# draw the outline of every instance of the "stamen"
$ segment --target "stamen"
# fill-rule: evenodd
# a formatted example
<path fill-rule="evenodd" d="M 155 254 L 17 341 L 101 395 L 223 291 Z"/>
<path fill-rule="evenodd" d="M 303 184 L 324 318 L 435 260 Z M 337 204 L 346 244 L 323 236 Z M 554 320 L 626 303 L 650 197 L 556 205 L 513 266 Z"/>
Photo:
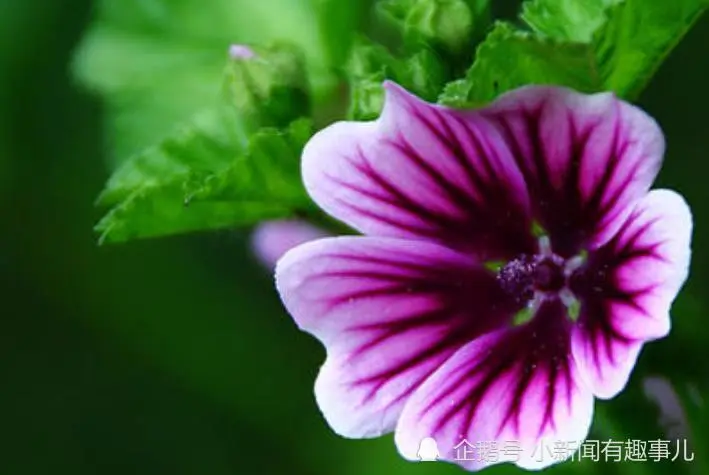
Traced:
<path fill-rule="evenodd" d="M 563 272 L 563 259 L 553 255 L 547 256 L 538 255 L 534 256 L 523 255 L 507 263 L 498 270 L 497 279 L 503 290 L 509 294 L 518 303 L 525 304 L 534 297 L 536 293 L 547 294 L 557 292 L 566 285 L 566 279 Z"/>
<path fill-rule="evenodd" d="M 538 237 L 544 236 L 548 234 L 544 228 L 543 228 L 539 222 L 533 220 L 531 230 L 533 236 Z"/>
<path fill-rule="evenodd" d="M 521 304 L 526 304 L 534 295 L 534 290 L 533 286 L 534 280 L 534 269 L 535 265 L 533 257 L 528 256 L 522 256 L 509 262 L 499 269 L 497 279 L 500 284 L 501 288 L 517 302 Z"/>
<path fill-rule="evenodd" d="M 582 251 L 580 254 L 571 258 L 566 260 L 564 268 L 564 275 L 568 278 L 577 270 L 585 264 L 587 260 L 588 254 L 586 251 Z"/>
<path fill-rule="evenodd" d="M 498 272 L 504 267 L 505 263 L 504 261 L 488 261 L 484 263 L 484 267 L 489 270 L 493 272 Z"/>
<path fill-rule="evenodd" d="M 568 310 L 569 319 L 574 322 L 578 320 L 580 313 L 580 308 L 581 306 L 579 300 L 575 296 L 569 289 L 565 287 L 559 293 L 560 298 Z"/>
<path fill-rule="evenodd" d="M 514 315 L 513 322 L 515 326 L 521 325 L 533 319 L 540 301 L 549 298 L 560 299 L 567 309 L 567 315 L 571 321 L 577 321 L 580 314 L 581 304 L 569 287 L 570 279 L 574 271 L 584 265 L 587 259 L 587 253 L 583 253 L 573 258 L 566 260 L 552 252 L 550 238 L 545 235 L 538 237 L 539 253 L 535 255 L 522 255 L 506 263 L 490 262 L 485 263 L 487 268 L 497 272 L 497 279 L 501 287 L 522 308 Z"/>
<path fill-rule="evenodd" d="M 543 235 L 538 238 L 539 250 L 540 255 L 545 256 L 552 256 L 553 254 L 551 247 L 551 243 L 550 239 L 547 235 Z"/>
<path fill-rule="evenodd" d="M 522 325 L 532 320 L 536 310 L 531 304 L 516 313 L 513 320 L 513 325 L 518 326 Z"/>

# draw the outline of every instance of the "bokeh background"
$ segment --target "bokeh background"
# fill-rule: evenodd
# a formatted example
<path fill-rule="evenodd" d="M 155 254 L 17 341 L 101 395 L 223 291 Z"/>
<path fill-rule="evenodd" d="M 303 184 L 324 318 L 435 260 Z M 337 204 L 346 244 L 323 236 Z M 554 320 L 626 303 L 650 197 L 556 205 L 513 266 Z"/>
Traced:
<path fill-rule="evenodd" d="M 206 235 L 165 238 L 99 248 L 92 228 L 102 212 L 93 203 L 110 173 L 116 146 L 116 125 L 107 121 L 112 104 L 75 79 L 75 53 L 99 12 L 98 2 L 87 0 L 0 0 L 0 349 L 0 474 L 312 474 L 463 474 L 454 465 L 409 463 L 399 458 L 390 436 L 368 441 L 346 441 L 330 431 L 315 405 L 311 386 L 325 354 L 317 342 L 298 331 L 280 306 L 269 273 L 251 256 L 247 231 L 223 231 Z M 708 473 L 709 381 L 708 261 L 709 215 L 709 16 L 703 18 L 666 61 L 639 102 L 663 125 L 670 146 L 659 184 L 680 190 L 692 206 L 696 221 L 692 275 L 675 306 L 671 336 L 645 348 L 627 390 L 611 402 L 598 402 L 592 437 L 652 440 L 669 435 L 656 404 L 646 397 L 643 387 L 648 377 L 660 377 L 674 385 L 691 428 L 679 428 L 693 443 L 695 462 L 622 464 L 568 463 L 552 468 L 549 473 Z M 219 0 L 220 16 L 234 25 L 232 41 L 260 41 L 267 37 L 295 38 L 315 58 L 320 54 L 308 18 L 309 0 Z M 134 63 L 124 51 L 104 49 L 106 75 Z M 164 81 L 166 121 L 179 119 L 179 106 L 169 110 L 170 98 L 179 101 L 180 90 L 163 75 L 155 80 Z M 512 16 L 519 2 L 505 1 L 495 5 L 497 15 Z M 354 8 L 352 26 L 367 28 L 366 8 Z M 496 467 L 486 474 L 521 473 L 512 467 Z M 345 53 L 346 45 L 328 52 L 336 59 Z M 145 104 L 136 96 L 134 111 Z"/>

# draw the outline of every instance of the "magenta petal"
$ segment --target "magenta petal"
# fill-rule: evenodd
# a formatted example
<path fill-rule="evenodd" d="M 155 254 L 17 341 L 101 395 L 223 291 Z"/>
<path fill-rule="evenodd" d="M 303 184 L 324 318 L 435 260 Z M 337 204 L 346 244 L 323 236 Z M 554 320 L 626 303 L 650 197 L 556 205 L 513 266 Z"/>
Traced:
<path fill-rule="evenodd" d="M 572 337 L 572 347 L 582 375 L 596 396 L 603 398 L 612 398 L 625 386 L 643 343 L 666 335 L 670 328 L 669 308 L 688 275 L 692 221 L 690 210 L 680 195 L 668 190 L 653 190 L 643 199 L 628 218 L 620 232 L 607 245 L 590 254 L 588 265 L 572 283 L 574 290 L 581 300 L 581 313 Z"/>
<path fill-rule="evenodd" d="M 529 86 L 505 94 L 483 113 L 497 122 L 514 154 L 517 163 L 530 190 L 535 215 L 552 239 L 552 247 L 556 253 L 568 257 L 585 247 L 596 247 L 606 242 L 617 232 L 635 203 L 648 191 L 660 167 L 664 149 L 664 139 L 661 131 L 653 119 L 636 107 L 617 99 L 610 93 L 585 95 L 566 88 Z"/>
<path fill-rule="evenodd" d="M 289 250 L 303 243 L 328 236 L 325 231 L 302 220 L 292 219 L 294 220 L 278 220 L 263 222 L 253 232 L 251 242 L 254 253 L 262 265 L 271 270 L 275 267 L 276 262 Z"/>
<path fill-rule="evenodd" d="M 457 111 L 423 102 L 391 82 L 387 82 L 385 107 L 379 119 L 369 123 L 339 122 L 321 131 L 310 140 L 303 153 L 303 180 L 312 198 L 327 212 L 366 234 L 421 239 L 443 243 L 450 247 L 486 258 L 508 258 L 532 249 L 530 207 L 525 184 L 499 131 L 478 113 Z"/>
<path fill-rule="evenodd" d="M 577 369 L 570 353 L 564 304 L 556 300 L 549 300 L 542 304 L 533 320 L 527 324 L 513 329 L 503 329 L 486 335 L 466 345 L 451 358 L 418 389 L 405 405 L 395 435 L 397 446 L 404 457 L 415 461 L 420 441 L 426 437 L 433 437 L 437 442 L 441 459 L 457 463 L 470 470 L 477 470 L 501 462 L 513 462 L 526 469 L 540 469 L 569 457 L 588 434 L 593 412 L 593 395 L 578 380 Z M 456 447 L 464 441 L 472 446 L 471 452 L 464 456 Z M 484 454 L 484 447 L 496 443 L 496 455 Z M 558 444 L 566 444 L 566 450 L 556 454 Z M 517 446 L 522 452 L 513 451 Z"/>
<path fill-rule="evenodd" d="M 319 339 L 326 347 L 327 359 L 319 375 L 315 388 L 317 401 L 327 420 L 336 432 L 347 437 L 372 437 L 393 430 L 402 407 L 409 395 L 434 371 L 463 344 L 485 332 L 509 322 L 510 312 L 505 310 L 505 300 L 493 275 L 466 256 L 435 244 L 389 238 L 342 237 L 325 239 L 305 244 L 287 253 L 279 262 L 276 272 L 277 287 L 285 305 L 299 326 Z"/>

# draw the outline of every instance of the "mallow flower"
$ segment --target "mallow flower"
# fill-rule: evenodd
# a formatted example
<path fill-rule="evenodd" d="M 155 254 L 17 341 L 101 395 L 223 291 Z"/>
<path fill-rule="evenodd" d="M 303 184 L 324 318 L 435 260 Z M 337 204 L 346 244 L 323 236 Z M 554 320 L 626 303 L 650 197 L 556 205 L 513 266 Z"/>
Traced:
<path fill-rule="evenodd" d="M 302 174 L 308 193 L 322 209 L 364 235 L 315 240 L 290 250 L 277 264 L 276 282 L 281 298 L 299 327 L 322 341 L 328 354 L 315 383 L 316 401 L 333 430 L 345 437 L 366 438 L 394 432 L 397 448 L 406 459 L 416 460 L 420 442 L 429 436 L 437 441 L 440 457 L 474 471 L 506 460 L 526 469 L 540 469 L 571 455 L 551 457 L 539 453 L 541 444 L 578 443 L 588 436 L 595 398 L 610 399 L 624 388 L 644 343 L 667 335 L 670 329 L 669 308 L 688 275 L 692 217 L 681 195 L 666 189 L 649 190 L 661 165 L 665 144 L 660 127 L 646 113 L 608 93 L 585 95 L 562 87 L 528 86 L 504 94 L 488 106 L 475 110 L 457 110 L 427 103 L 388 81 L 382 115 L 372 123 L 338 122 L 317 133 L 303 149 Z M 461 459 L 453 449 L 464 441 L 475 447 L 515 443 L 519 450 L 488 458 L 479 452 Z"/>

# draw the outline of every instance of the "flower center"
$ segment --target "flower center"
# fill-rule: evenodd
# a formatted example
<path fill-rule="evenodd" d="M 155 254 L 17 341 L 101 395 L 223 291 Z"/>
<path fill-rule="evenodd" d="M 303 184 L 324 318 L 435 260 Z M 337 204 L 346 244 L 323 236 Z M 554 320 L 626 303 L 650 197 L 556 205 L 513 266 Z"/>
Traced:
<path fill-rule="evenodd" d="M 563 267 L 563 260 L 561 263 L 550 257 L 544 257 L 535 264 L 532 279 L 532 284 L 536 290 L 547 292 L 555 292 L 559 291 L 565 286 L 566 282 Z"/>
<path fill-rule="evenodd" d="M 505 264 L 498 272 L 497 279 L 503 289 L 519 303 L 526 303 L 534 297 L 536 293 L 560 292 L 566 285 L 566 277 L 564 271 L 564 260 L 557 256 L 549 255 L 523 255 Z"/>
<path fill-rule="evenodd" d="M 547 235 L 539 235 L 538 253 L 531 255 L 522 255 L 501 266 L 495 266 L 498 270 L 497 279 L 501 287 L 520 308 L 514 319 L 514 325 L 522 325 L 533 318 L 541 302 L 548 298 L 559 298 L 568 309 L 568 318 L 574 322 L 579 318 L 580 303 L 572 291 L 569 284 L 579 270 L 583 268 L 587 258 L 587 253 L 583 252 L 575 257 L 565 259 L 552 252 L 550 240 Z"/>

